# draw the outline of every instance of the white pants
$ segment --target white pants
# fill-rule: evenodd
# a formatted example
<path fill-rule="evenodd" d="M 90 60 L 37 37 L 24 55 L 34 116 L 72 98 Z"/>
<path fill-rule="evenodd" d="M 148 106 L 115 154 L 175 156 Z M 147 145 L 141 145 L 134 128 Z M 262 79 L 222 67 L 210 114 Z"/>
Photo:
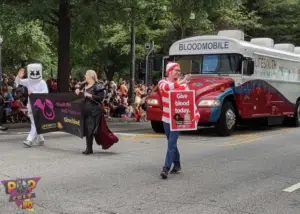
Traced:
<path fill-rule="evenodd" d="M 31 142 L 35 140 L 35 139 L 39 142 L 44 141 L 44 137 L 41 135 L 37 134 L 36 127 L 34 121 L 33 115 L 31 111 L 28 112 L 28 117 L 30 118 L 31 124 L 31 129 L 29 134 L 27 138 L 27 141 L 31 141 Z"/>

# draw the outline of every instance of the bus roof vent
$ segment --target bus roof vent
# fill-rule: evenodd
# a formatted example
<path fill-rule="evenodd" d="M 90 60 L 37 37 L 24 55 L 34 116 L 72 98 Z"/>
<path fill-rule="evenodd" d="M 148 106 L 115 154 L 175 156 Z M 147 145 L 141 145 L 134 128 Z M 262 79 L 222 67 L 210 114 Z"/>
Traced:
<path fill-rule="evenodd" d="M 278 43 L 280 44 L 275 44 L 274 47 L 275 49 L 280 50 L 291 52 L 294 52 L 294 47 L 296 47 L 292 44 L 288 43 Z"/>
<path fill-rule="evenodd" d="M 298 46 L 294 48 L 294 52 L 298 54 L 300 54 L 300 47 Z"/>
<path fill-rule="evenodd" d="M 223 36 L 233 38 L 240 40 L 243 40 L 244 42 L 244 36 L 245 38 L 244 32 L 239 30 L 222 30 L 220 31 L 219 31 L 217 35 L 219 36 Z"/>
<path fill-rule="evenodd" d="M 275 47 L 274 46 L 274 40 L 270 38 L 254 38 L 250 40 L 250 43 L 253 44 L 266 47 L 271 48 Z"/>

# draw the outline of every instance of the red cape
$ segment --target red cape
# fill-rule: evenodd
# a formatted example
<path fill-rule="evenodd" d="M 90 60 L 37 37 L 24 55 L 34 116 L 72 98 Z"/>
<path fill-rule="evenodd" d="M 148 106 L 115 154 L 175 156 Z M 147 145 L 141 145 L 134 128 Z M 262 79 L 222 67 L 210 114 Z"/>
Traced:
<path fill-rule="evenodd" d="M 102 149 L 105 150 L 109 149 L 111 146 L 119 141 L 118 137 L 114 135 L 112 131 L 108 128 L 104 115 L 105 114 L 101 114 L 101 115 L 98 121 L 99 121 L 98 126 L 97 132 L 95 133 L 95 137 L 96 143 L 100 146 L 102 146 Z"/>

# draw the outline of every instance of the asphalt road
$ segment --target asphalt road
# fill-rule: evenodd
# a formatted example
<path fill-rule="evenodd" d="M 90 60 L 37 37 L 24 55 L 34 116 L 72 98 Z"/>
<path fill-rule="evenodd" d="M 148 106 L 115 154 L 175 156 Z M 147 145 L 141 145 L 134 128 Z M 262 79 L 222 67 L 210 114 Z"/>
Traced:
<path fill-rule="evenodd" d="M 246 129 L 240 129 L 233 136 L 224 138 L 215 136 L 212 129 L 207 129 L 196 132 L 182 134 L 179 141 L 179 147 L 181 154 L 183 171 L 179 174 L 169 176 L 168 180 L 162 180 L 159 175 L 164 160 L 166 148 L 166 141 L 163 135 L 153 133 L 148 123 L 135 123 L 131 124 L 118 124 L 110 125 L 111 129 L 120 137 L 120 141 L 108 151 L 103 151 L 95 144 L 95 154 L 91 156 L 85 156 L 81 154 L 84 147 L 84 140 L 61 133 L 47 134 L 44 147 L 36 146 L 24 149 L 20 142 L 26 137 L 28 130 L 24 129 L 14 130 L 0 135 L 0 170 L 0 180 L 40 176 L 41 178 L 35 190 L 36 196 L 34 203 L 35 213 L 48 214 L 101 214 L 153 214 L 157 213 L 184 214 L 286 214 L 300 213 L 300 160 L 300 129 L 280 127 L 269 128 L 262 131 Z M 0 214 L 23 213 L 31 213 L 20 210 L 13 202 L 8 202 L 9 196 L 5 194 L 3 186 L 1 186 L 0 201 Z"/>

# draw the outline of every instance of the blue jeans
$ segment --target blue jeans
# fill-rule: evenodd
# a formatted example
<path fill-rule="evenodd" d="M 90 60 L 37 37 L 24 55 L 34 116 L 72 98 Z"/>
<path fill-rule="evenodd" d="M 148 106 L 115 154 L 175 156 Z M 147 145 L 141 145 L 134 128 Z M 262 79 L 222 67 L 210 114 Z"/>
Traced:
<path fill-rule="evenodd" d="M 165 167 L 169 169 L 171 168 L 172 163 L 176 164 L 180 162 L 180 156 L 179 151 L 177 147 L 177 142 L 180 132 L 176 131 L 170 131 L 170 124 L 163 122 L 163 125 L 168 142 L 168 147 L 165 162 Z"/>

